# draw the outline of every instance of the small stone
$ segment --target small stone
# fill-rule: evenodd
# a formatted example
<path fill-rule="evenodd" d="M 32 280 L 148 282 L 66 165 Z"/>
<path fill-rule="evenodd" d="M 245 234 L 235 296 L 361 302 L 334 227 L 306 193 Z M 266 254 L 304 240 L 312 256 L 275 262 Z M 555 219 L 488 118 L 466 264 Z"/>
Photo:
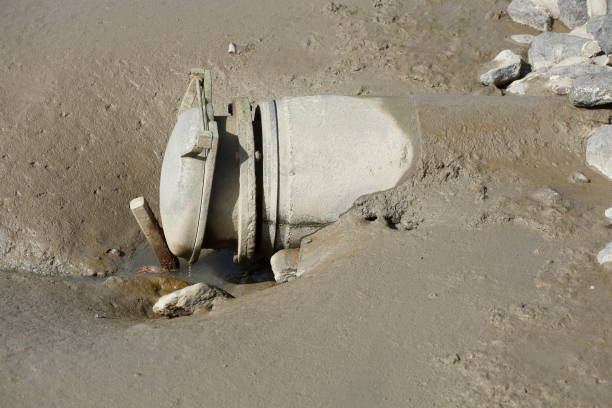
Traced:
<path fill-rule="evenodd" d="M 590 183 L 590 179 L 585 175 L 581 172 L 577 171 L 573 173 L 572 173 L 570 177 L 570 181 L 573 183 Z"/>
<path fill-rule="evenodd" d="M 232 297 L 220 289 L 209 286 L 203 283 L 197 283 L 175 291 L 159 298 L 153 307 L 154 313 L 170 317 L 190 315 L 199 309 L 204 309 L 211 310 L 215 304 L 216 297 Z"/>
<path fill-rule="evenodd" d="M 497 55 L 492 61 L 485 65 L 486 72 L 480 76 L 480 82 L 485 85 L 494 85 L 501 87 L 515 80 L 519 79 L 528 73 L 529 69 L 520 56 L 509 50 L 504 50 Z"/>
<path fill-rule="evenodd" d="M 508 14 L 512 20 L 518 23 L 530 26 L 540 31 L 549 31 L 552 27 L 553 19 L 551 11 L 535 0 L 513 0 L 507 8 Z"/>
<path fill-rule="evenodd" d="M 607 209 L 606 209 L 604 213 L 605 217 L 611 222 L 612 222 L 612 207 Z"/>
<path fill-rule="evenodd" d="M 572 29 L 586 23 L 588 19 L 588 15 L 587 0 L 558 0 L 558 4 L 560 13 L 559 19 L 570 29 Z"/>
<path fill-rule="evenodd" d="M 93 316 L 97 319 L 102 319 L 106 318 L 106 315 L 99 313 L 97 313 Z"/>
<path fill-rule="evenodd" d="M 560 193 L 551 188 L 547 186 L 543 186 L 531 195 L 531 199 L 540 203 L 546 206 L 554 206 L 562 202 L 562 197 Z"/>
<path fill-rule="evenodd" d="M 597 260 L 599 264 L 604 264 L 612 262 L 612 242 L 610 242 L 599 252 L 597 256 Z"/>
<path fill-rule="evenodd" d="M 571 103 L 579 107 L 592 107 L 610 104 L 612 103 L 612 72 L 603 72 L 601 73 L 584 75 L 577 78 L 573 87 L 569 95 Z"/>
<path fill-rule="evenodd" d="M 586 160 L 589 165 L 597 170 L 607 177 L 612 181 L 612 125 L 605 125 L 600 127 L 587 139 Z"/>
<path fill-rule="evenodd" d="M 598 43 L 602 50 L 607 54 L 612 54 L 612 13 L 604 16 L 597 16 L 590 18 L 586 26 L 587 32 L 591 34 Z"/>
<path fill-rule="evenodd" d="M 111 248 L 106 251 L 107 254 L 119 257 L 122 256 L 123 256 L 123 252 L 120 250 L 116 248 Z"/>
<path fill-rule="evenodd" d="M 228 48 L 228 53 L 231 54 L 236 54 L 237 50 L 236 49 L 236 45 L 234 43 L 230 42 Z"/>
<path fill-rule="evenodd" d="M 520 34 L 518 35 L 513 35 L 509 38 L 516 43 L 523 45 L 530 45 L 535 37 L 534 35 L 528 34 Z"/>
<path fill-rule="evenodd" d="M 567 58 L 576 56 L 581 57 L 584 44 L 589 41 L 588 39 L 563 33 L 542 33 L 534 39 L 528 52 L 528 58 L 533 70 L 537 70 L 550 67 L 562 61 Z"/>
<path fill-rule="evenodd" d="M 271 257 L 270 262 L 276 283 L 283 283 L 293 278 L 297 277 L 297 271 L 299 259 L 299 249 L 284 249 L 277 252 Z"/>

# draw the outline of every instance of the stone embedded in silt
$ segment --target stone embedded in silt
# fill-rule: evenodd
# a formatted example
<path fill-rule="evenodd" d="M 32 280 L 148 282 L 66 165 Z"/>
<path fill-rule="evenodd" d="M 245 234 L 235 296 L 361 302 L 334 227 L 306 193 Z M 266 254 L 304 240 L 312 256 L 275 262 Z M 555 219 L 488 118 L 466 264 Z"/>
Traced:
<path fill-rule="evenodd" d="M 528 73 L 529 69 L 520 56 L 509 50 L 504 50 L 497 55 L 493 60 L 484 66 L 485 71 L 480 77 L 480 82 L 485 85 L 495 85 L 499 87 L 506 85 L 513 81 L 521 78 Z"/>
<path fill-rule="evenodd" d="M 569 94 L 571 103 L 579 107 L 592 107 L 612 104 L 612 72 L 602 72 L 600 73 L 588 74 L 580 76 L 577 78 L 572 89 Z"/>
<path fill-rule="evenodd" d="M 183 316 L 192 314 L 197 310 L 202 309 L 211 310 L 218 300 L 232 296 L 219 289 L 209 286 L 203 283 L 197 283 L 163 296 L 157 301 L 153 307 L 154 313 L 170 317 Z"/>
<path fill-rule="evenodd" d="M 612 180 L 612 125 L 605 125 L 598 128 L 587 140 L 586 155 L 586 160 L 589 165 L 604 175 L 609 179 Z"/>
<path fill-rule="evenodd" d="M 612 262 L 612 242 L 610 242 L 598 253 L 597 258 L 598 263 L 603 264 L 607 264 Z"/>
<path fill-rule="evenodd" d="M 515 22 L 529 26 L 541 31 L 548 31 L 552 28 L 553 18 L 550 10 L 549 10 L 539 2 L 535 0 L 513 0 L 507 8 L 508 14 Z"/>
<path fill-rule="evenodd" d="M 274 275 L 275 281 L 278 283 L 283 283 L 293 278 L 297 277 L 297 273 L 299 257 L 299 249 L 282 249 L 273 255 L 270 260 L 271 267 Z"/>

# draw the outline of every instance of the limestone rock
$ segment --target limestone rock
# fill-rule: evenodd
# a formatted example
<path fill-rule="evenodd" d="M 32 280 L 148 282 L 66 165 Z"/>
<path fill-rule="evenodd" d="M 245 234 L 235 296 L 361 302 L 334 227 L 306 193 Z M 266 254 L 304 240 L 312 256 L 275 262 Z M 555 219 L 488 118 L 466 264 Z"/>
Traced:
<path fill-rule="evenodd" d="M 480 77 L 480 82 L 485 85 L 494 85 L 501 87 L 511 82 L 524 76 L 529 70 L 529 69 L 520 56 L 509 50 L 504 50 L 497 55 L 492 61 L 485 65 L 485 72 Z"/>
<path fill-rule="evenodd" d="M 604 125 L 599 128 L 587 139 L 586 160 L 589 165 L 597 170 L 607 177 L 612 181 L 612 125 Z"/>
<path fill-rule="evenodd" d="M 600 73 L 583 75 L 577 78 L 569 95 L 571 103 L 580 107 L 591 107 L 603 105 L 612 104 L 612 72 L 604 72 Z"/>
<path fill-rule="evenodd" d="M 572 29 L 586 23 L 588 19 L 588 15 L 587 0 L 558 0 L 560 15 L 559 19 L 569 28 Z"/>
<path fill-rule="evenodd" d="M 189 315 L 198 309 L 212 309 L 215 304 L 218 297 L 230 297 L 230 295 L 219 289 L 207 285 L 203 283 L 197 283 L 163 296 L 157 301 L 153 307 L 154 313 L 170 317 Z"/>
<path fill-rule="evenodd" d="M 528 52 L 528 58 L 533 70 L 537 70 L 550 67 L 569 57 L 582 56 L 582 48 L 589 39 L 562 33 L 542 33 L 534 39 Z"/>
<path fill-rule="evenodd" d="M 602 50 L 607 54 L 612 54 L 612 13 L 604 16 L 597 16 L 590 18 L 586 26 L 587 32 L 591 34 L 598 43 Z"/>
<path fill-rule="evenodd" d="M 588 13 L 589 17 L 594 16 L 607 15 L 609 10 L 612 11 L 608 5 L 612 6 L 612 0 L 587 0 L 587 5 Z"/>
<path fill-rule="evenodd" d="M 517 35 L 513 35 L 509 38 L 516 43 L 524 45 L 530 45 L 535 37 L 534 35 L 528 34 L 519 34 Z"/>
<path fill-rule="evenodd" d="M 590 64 L 579 64 L 581 65 L 558 66 L 551 68 L 538 70 L 529 74 L 525 77 L 519 80 L 514 82 L 506 88 L 506 92 L 510 94 L 521 95 L 548 95 L 552 93 L 560 95 L 566 95 L 573 89 L 576 78 L 589 74 L 612 72 L 612 67 Z"/>
<path fill-rule="evenodd" d="M 283 283 L 288 281 L 288 280 L 297 276 L 297 272 L 299 257 L 299 249 L 284 249 L 277 252 L 271 257 L 270 262 L 276 283 Z"/>
<path fill-rule="evenodd" d="M 512 0 L 507 10 L 510 17 L 516 22 L 527 25 L 541 31 L 549 31 L 552 27 L 553 19 L 551 11 L 536 0 Z"/>
<path fill-rule="evenodd" d="M 598 263 L 603 264 L 612 262 L 612 242 L 610 242 L 598 253 L 597 258 Z"/>
<path fill-rule="evenodd" d="M 604 213 L 605 217 L 611 222 L 612 222 L 612 207 L 607 209 L 606 209 Z"/>

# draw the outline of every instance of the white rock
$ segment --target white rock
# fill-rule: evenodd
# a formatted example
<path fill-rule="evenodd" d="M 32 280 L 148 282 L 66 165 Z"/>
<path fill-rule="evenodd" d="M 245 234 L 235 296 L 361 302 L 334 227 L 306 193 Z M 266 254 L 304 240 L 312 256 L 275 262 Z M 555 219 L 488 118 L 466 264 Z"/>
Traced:
<path fill-rule="evenodd" d="M 586 157 L 587 163 L 607 177 L 612 181 L 612 125 L 604 125 L 597 129 L 587 140 Z"/>
<path fill-rule="evenodd" d="M 603 264 L 612 262 L 612 242 L 610 242 L 598 253 L 597 258 L 598 263 Z"/>
<path fill-rule="evenodd" d="M 583 46 L 581 52 L 583 57 L 590 58 L 594 57 L 601 54 L 603 52 L 597 41 L 593 40 L 586 42 Z"/>
<path fill-rule="evenodd" d="M 577 77 L 574 86 L 569 94 L 570 102 L 574 105 L 580 107 L 593 107 L 612 104 L 612 72 L 600 72 L 602 73 L 587 74 Z"/>
<path fill-rule="evenodd" d="M 297 277 L 297 273 L 299 258 L 299 249 L 284 249 L 277 252 L 271 257 L 270 262 L 276 283 L 283 283 L 288 281 L 289 279 Z"/>
<path fill-rule="evenodd" d="M 612 222 L 612 207 L 607 209 L 606 209 L 604 213 L 605 217 L 611 222 Z"/>
<path fill-rule="evenodd" d="M 585 175 L 581 172 L 577 171 L 570 176 L 570 181 L 573 183 L 590 183 L 590 179 Z"/>
<path fill-rule="evenodd" d="M 558 0 L 558 2 L 560 13 L 559 18 L 565 25 L 567 27 L 571 29 L 586 23 L 588 19 L 588 13 L 587 0 Z"/>
<path fill-rule="evenodd" d="M 568 34 L 575 36 L 581 37 L 586 39 L 593 40 L 594 36 L 591 34 L 587 32 L 586 24 L 577 27 L 570 31 Z"/>
<path fill-rule="evenodd" d="M 231 54 L 235 54 L 236 52 L 236 45 L 234 43 L 230 42 L 228 48 L 228 53 Z"/>
<path fill-rule="evenodd" d="M 209 310 L 213 308 L 217 297 L 228 297 L 229 295 L 221 290 L 207 285 L 203 283 L 198 283 L 173 292 L 164 296 L 160 297 L 153 307 L 153 312 L 162 315 L 170 317 L 189 315 L 198 309 L 204 308 Z"/>
<path fill-rule="evenodd" d="M 485 72 L 480 77 L 480 82 L 485 85 L 495 85 L 500 87 L 524 76 L 527 72 L 527 67 L 521 57 L 510 50 L 503 50 L 490 62 L 484 66 Z"/>
<path fill-rule="evenodd" d="M 562 61 L 562 60 L 575 56 L 582 57 L 582 48 L 588 39 L 563 33 L 552 33 L 548 32 L 539 35 L 534 39 L 528 52 L 528 58 L 533 70 L 538 70 L 542 68 L 547 68 Z"/>
<path fill-rule="evenodd" d="M 552 27 L 553 17 L 551 11 L 538 0 L 512 0 L 507 9 L 508 15 L 516 22 L 530 26 L 541 31 L 549 31 Z"/>
<path fill-rule="evenodd" d="M 587 7 L 589 16 L 597 16 L 604 15 L 608 14 L 608 0 L 587 0 Z"/>
<path fill-rule="evenodd" d="M 517 34 L 519 35 L 514 35 L 510 36 L 510 39 L 516 43 L 524 45 L 530 45 L 535 37 L 534 35 L 528 34 Z M 586 33 L 586 29 L 585 27 L 585 31 Z"/>
<path fill-rule="evenodd" d="M 549 95 L 551 92 L 560 95 L 568 94 L 573 88 L 577 78 L 586 74 L 591 74 L 605 72 L 612 72 L 612 67 L 590 64 L 578 64 L 580 65 L 557 66 L 547 69 L 541 69 L 531 73 L 519 80 L 514 82 L 507 87 L 505 91 L 510 94 L 519 95 Z"/>

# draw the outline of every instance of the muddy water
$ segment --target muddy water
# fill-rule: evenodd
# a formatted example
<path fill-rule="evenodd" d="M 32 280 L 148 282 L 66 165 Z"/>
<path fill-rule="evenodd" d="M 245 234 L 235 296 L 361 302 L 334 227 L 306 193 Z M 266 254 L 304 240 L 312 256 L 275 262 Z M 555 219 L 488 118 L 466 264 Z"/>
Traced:
<path fill-rule="evenodd" d="M 142 244 L 136 250 L 133 255 L 126 257 L 122 264 L 117 272 L 108 276 L 162 276 L 185 281 L 193 284 L 201 282 L 223 289 L 234 297 L 238 297 L 256 291 L 265 289 L 275 285 L 271 269 L 265 268 L 246 270 L 233 263 L 234 252 L 230 250 L 202 250 L 198 262 L 191 265 L 181 259 L 180 270 L 172 273 L 143 273 L 138 270 L 144 267 L 158 266 L 158 262 L 149 248 L 146 244 Z M 81 281 L 102 281 L 107 278 L 83 277 L 74 277 L 73 279 Z"/>

